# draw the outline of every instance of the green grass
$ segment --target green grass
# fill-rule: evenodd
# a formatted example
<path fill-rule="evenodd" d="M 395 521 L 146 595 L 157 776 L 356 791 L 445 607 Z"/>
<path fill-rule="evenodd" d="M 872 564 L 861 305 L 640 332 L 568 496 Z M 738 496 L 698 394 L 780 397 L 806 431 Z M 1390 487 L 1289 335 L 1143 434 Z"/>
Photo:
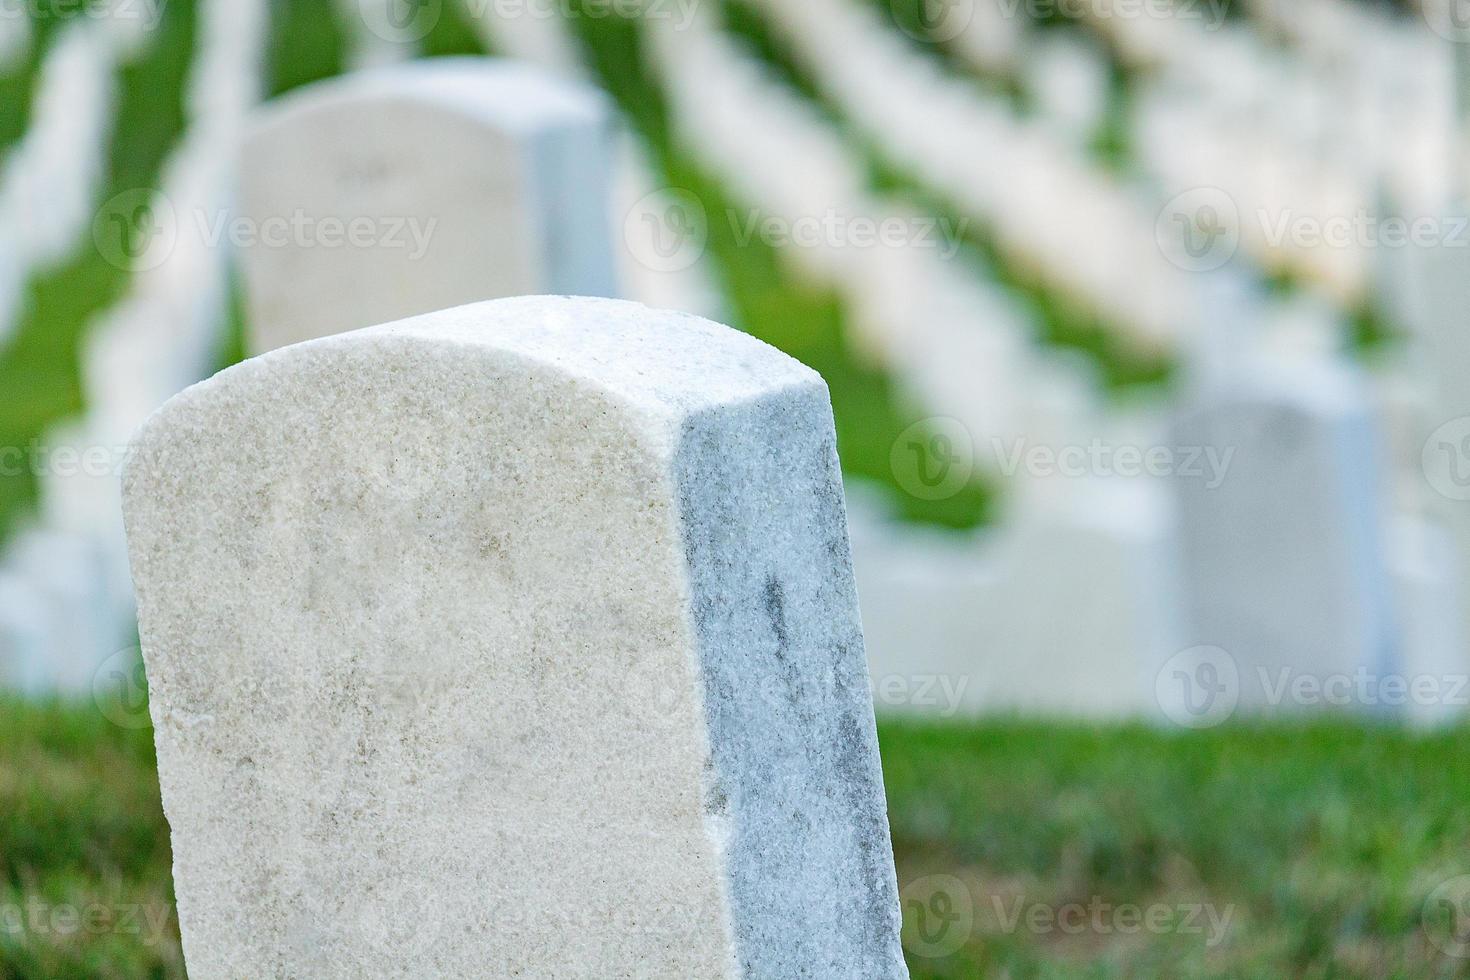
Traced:
<path fill-rule="evenodd" d="M 296 87 L 340 74 L 345 69 L 346 35 L 336 16 L 337 5 L 316 0 L 272 0 L 270 37 L 266 54 L 266 91 L 274 97 Z"/>
<path fill-rule="evenodd" d="M 161 812 L 150 729 L 122 729 L 94 710 L 4 703 L 0 708 L 0 977 L 15 978 L 183 977 L 172 891 L 168 829 Z"/>
<path fill-rule="evenodd" d="M 889 726 L 883 733 L 884 763 L 901 882 L 944 873 L 960 879 L 978 912 L 970 940 L 951 957 L 915 966 L 915 976 L 1261 977 L 1450 977 L 1470 974 L 1470 962 L 1445 955 L 1428 938 L 1442 923 L 1425 926 L 1425 901 L 1438 883 L 1470 871 L 1470 738 L 1467 730 L 1420 738 L 1392 729 L 1325 723 L 1298 727 L 1239 728 L 1176 735 L 1140 728 L 1094 729 L 1016 724 L 964 729 Z M 1124 935 L 1106 925 L 1069 936 L 1057 930 L 1008 929 L 997 908 L 1012 914 L 1018 900 L 1023 908 L 1102 903 L 1168 910 L 1202 907 L 1230 925 L 1218 939 L 1192 932 Z M 911 885 L 905 915 L 914 918 L 921 895 Z"/>
<path fill-rule="evenodd" d="M 896 860 L 904 908 L 906 953 L 914 978 L 1031 978 L 1442 978 L 1470 976 L 1470 961 L 1449 956 L 1431 941 L 1450 934 L 1429 897 L 1438 884 L 1470 870 L 1470 729 L 1420 737 L 1391 728 L 1333 723 L 1175 733 L 1133 726 L 1099 727 L 994 722 L 976 726 L 884 724 L 880 736 Z M 168 840 L 157 792 L 150 730 L 116 727 L 94 708 L 0 704 L 0 976 L 17 978 L 182 977 L 171 890 Z"/>

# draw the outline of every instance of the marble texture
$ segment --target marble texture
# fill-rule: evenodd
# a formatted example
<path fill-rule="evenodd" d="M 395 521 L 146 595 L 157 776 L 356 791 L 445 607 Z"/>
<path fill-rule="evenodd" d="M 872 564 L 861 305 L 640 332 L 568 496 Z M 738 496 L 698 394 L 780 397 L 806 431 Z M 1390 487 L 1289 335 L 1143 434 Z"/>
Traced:
<path fill-rule="evenodd" d="M 444 58 L 387 67 L 308 85 L 266 108 L 250 128 L 241 153 L 238 245 L 245 282 L 249 349 L 255 354 L 300 341 L 480 300 L 526 294 L 616 295 L 610 197 L 613 146 L 609 110 L 600 92 L 523 63 L 482 58 Z"/>
<path fill-rule="evenodd" d="M 191 976 L 904 977 L 896 886 L 827 389 L 817 374 L 748 336 L 700 319 L 610 300 L 537 297 L 480 303 L 290 347 L 249 360 L 177 395 L 140 430 L 124 479 L 125 512 L 186 958 Z"/>

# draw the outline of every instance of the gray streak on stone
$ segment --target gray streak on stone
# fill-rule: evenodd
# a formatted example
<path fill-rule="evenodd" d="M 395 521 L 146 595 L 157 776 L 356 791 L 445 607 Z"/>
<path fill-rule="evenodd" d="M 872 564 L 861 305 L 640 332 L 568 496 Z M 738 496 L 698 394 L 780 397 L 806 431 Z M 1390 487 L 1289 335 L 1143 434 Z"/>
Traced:
<path fill-rule="evenodd" d="M 888 977 L 905 975 L 898 944 L 899 921 L 888 826 L 830 409 L 825 386 L 816 380 L 757 400 L 708 410 L 688 417 L 675 461 L 703 670 L 707 724 L 719 795 L 728 798 L 732 835 L 728 847 L 733 917 L 746 976 Z"/>

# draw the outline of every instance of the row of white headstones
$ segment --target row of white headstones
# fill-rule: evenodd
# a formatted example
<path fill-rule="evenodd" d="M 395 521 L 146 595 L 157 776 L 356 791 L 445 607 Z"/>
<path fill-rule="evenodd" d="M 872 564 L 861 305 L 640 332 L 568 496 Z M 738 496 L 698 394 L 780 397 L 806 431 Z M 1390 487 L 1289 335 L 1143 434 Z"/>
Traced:
<path fill-rule="evenodd" d="M 1337 654 L 1284 654 L 1299 635 L 1320 635 L 1321 616 L 1289 589 L 1266 590 L 1294 606 L 1278 615 L 1287 625 L 1263 641 L 1252 628 L 1221 626 L 1175 599 L 1168 558 L 1176 549 L 1166 494 L 1147 480 L 1028 479 L 1024 468 L 1013 483 L 1018 499 L 998 541 L 942 543 L 900 531 L 879 521 L 859 535 L 868 617 L 882 706 L 942 711 L 1007 708 L 1060 712 L 1135 713 L 1152 709 L 1170 657 L 1205 642 L 1223 649 L 1240 672 L 1282 662 L 1319 677 L 1370 659 L 1376 673 L 1395 665 L 1379 656 L 1361 659 L 1353 642 L 1328 644 Z M 999 460 L 984 448 L 994 439 L 1043 445 L 1084 446 L 1100 432 L 1106 444 L 1155 446 L 1164 443 L 1161 424 L 1124 418 L 1098 422 L 1098 397 L 1086 376 L 1040 355 L 1004 294 L 970 281 L 922 250 L 801 256 L 855 297 L 867 340 L 924 403 L 962 422 L 960 435 L 980 446 L 979 464 L 996 469 Z M 164 397 L 205 372 L 224 287 L 220 255 L 186 235 L 138 285 L 134 298 L 97 330 L 89 347 L 89 390 L 97 407 L 71 445 L 118 445 L 136 422 Z M 1405 560 L 1395 564 L 1371 553 L 1365 563 L 1336 561 L 1328 549 L 1316 548 L 1321 567 L 1359 569 L 1364 582 L 1397 581 L 1405 614 L 1400 617 L 1400 668 L 1457 663 L 1453 629 L 1443 623 L 1450 580 L 1421 521 L 1409 522 Z M 799 111 L 737 127 L 742 133 L 776 133 L 805 149 L 797 155 L 808 166 L 830 163 L 783 189 L 780 161 L 757 156 L 736 167 L 731 179 L 772 214 L 798 214 L 814 209 L 801 195 L 817 187 L 828 195 L 815 203 L 847 214 L 891 213 L 891 205 L 864 201 L 838 141 L 800 138 L 820 127 Z M 51 589 L 79 592 L 78 611 L 107 608 L 109 621 L 127 622 L 128 591 L 85 574 L 93 537 L 81 532 L 110 525 L 109 493 L 84 481 L 52 481 L 48 524 L 66 537 L 24 537 L 17 550 L 48 555 Z M 655 49 L 671 77 L 677 115 L 716 165 L 751 155 L 719 125 L 744 119 L 740 111 L 781 105 L 779 95 L 726 86 L 721 113 L 678 112 L 678 93 L 702 92 L 706 111 L 728 57 L 708 32 L 693 31 Z M 97 650 L 96 635 L 117 635 L 79 615 L 55 617 L 76 631 L 42 643 L 34 631 L 23 682 L 33 687 L 53 686 L 59 662 L 63 687 L 85 687 L 98 658 L 90 653 L 62 660 L 55 651 Z M 220 146 L 250 101 L 250 46 L 239 39 L 259 38 L 260 21 L 217 31 L 235 57 L 201 58 L 203 64 L 236 65 L 219 85 L 196 83 L 196 89 L 243 93 L 220 100 L 235 108 L 195 114 L 201 126 L 212 122 Z M 214 213 L 228 165 L 216 153 L 182 152 L 165 198 L 187 216 Z M 1282 567 L 1268 556 L 1299 551 L 1292 537 L 1257 528 L 1263 550 L 1237 561 L 1242 596 L 1254 596 L 1256 566 Z M 1370 464 L 1331 479 L 1323 499 L 1372 485 L 1375 471 Z M 1314 380 L 1342 370 L 1315 362 L 1280 386 L 1293 391 L 1318 391 Z M 1380 636 L 1383 614 L 1341 621 L 1351 637 Z M 513 290 L 489 277 L 468 294 L 438 296 L 439 304 Z M 1329 540 L 1372 540 L 1379 536 L 1352 522 L 1327 534 Z M 1203 571 L 1187 579 L 1191 590 L 1219 597 L 1218 585 Z M 1331 586 L 1347 608 L 1381 608 L 1382 601 L 1358 604 L 1359 591 Z M 576 275 L 527 283 L 519 291 L 568 288 Z M 295 271 L 281 250 L 260 250 L 282 276 Z M 1214 387 L 1213 396 L 1234 403 L 1263 393 Z M 374 319 L 433 306 L 373 309 Z M 612 290 L 594 275 L 574 291 Z M 528 49 L 557 50 L 545 37 L 525 40 Z M 437 213 L 419 201 L 396 216 Z M 1322 430 L 1331 434 L 1340 425 L 1330 406 Z M 1273 486 L 1282 470 L 1267 465 L 1264 485 Z M 146 353 L 167 348 L 176 355 L 161 362 Z M 69 542 L 76 564 L 57 563 Z M 1404 442 L 1416 451 L 1416 419 Z M 1396 454 L 1418 469 L 1417 451 Z M 1202 599 L 1210 608 L 1231 608 L 1223 599 Z M 429 278 L 452 283 L 454 276 L 437 270 Z M 1353 418 L 1367 408 L 1360 390 Z M 35 609 L 36 603 L 16 602 L 10 608 Z"/>
<path fill-rule="evenodd" d="M 134 611 L 115 499 L 117 473 L 130 432 L 167 398 L 210 372 L 217 356 L 228 305 L 228 253 L 195 234 L 137 237 L 149 247 L 136 255 L 110 248 L 104 256 L 132 272 L 130 289 L 121 302 L 85 328 L 81 346 L 81 371 L 87 406 L 85 414 L 47 433 L 44 449 L 51 461 L 40 468 L 40 519 L 18 531 L 8 544 L 0 577 L 0 623 L 5 637 L 7 686 L 27 692 L 86 692 L 106 658 L 127 646 Z M 265 3 L 210 0 L 199 7 L 196 57 L 185 97 L 188 129 L 165 163 L 159 192 L 131 191 L 109 204 L 108 213 L 123 221 L 166 220 L 169 214 L 193 217 L 216 215 L 228 207 L 234 151 L 247 113 L 260 99 L 260 66 L 267 24 Z M 93 18 L 66 27 L 66 36 L 48 53 L 31 133 L 48 130 L 56 117 L 66 118 L 73 102 L 48 99 L 46 88 L 72 38 L 128 37 L 130 56 L 152 41 L 151 24 L 130 6 L 128 16 Z M 85 197 L 87 217 L 78 239 L 92 235 L 95 186 L 72 192 Z M 88 154 L 104 153 L 108 142 L 99 131 L 82 135 Z M 113 63 L 103 57 L 82 72 L 104 71 L 110 80 Z M 110 124 L 111 96 L 100 107 Z M 121 24 L 142 32 L 124 35 Z"/>
<path fill-rule="evenodd" d="M 1301 300 L 1272 305 L 1225 286 L 1206 291 L 1194 314 L 1193 368 L 1184 393 L 1187 411 L 1226 419 L 1208 426 L 1108 413 L 1090 381 L 1035 343 L 1025 318 L 1001 290 L 984 288 L 931 248 L 859 249 L 840 243 L 802 253 L 801 270 L 844 293 L 870 350 L 914 388 L 919 402 L 953 417 L 936 433 L 1005 484 L 1013 510 L 987 542 L 949 541 L 880 524 L 858 535 L 858 565 L 881 708 L 1137 715 L 1187 693 L 1211 710 L 1182 716 L 1185 723 L 1218 723 L 1241 701 L 1256 707 L 1380 706 L 1438 718 L 1464 705 L 1463 669 L 1451 594 L 1455 581 L 1421 457 L 1428 433 L 1428 380 L 1397 371 L 1361 379 L 1338 349 L 1343 326 L 1331 307 Z M 673 95 L 673 123 L 706 163 L 767 213 L 893 218 L 901 209 L 863 196 L 861 168 L 836 132 L 717 33 L 666 28 L 653 49 Z M 1106 451 L 1163 452 L 1164 479 L 1112 479 L 1108 458 L 1083 473 L 1033 473 L 1004 466 L 1006 452 L 1084 450 L 1097 441 Z M 865 51 L 864 43 L 833 27 L 842 18 L 806 7 L 829 32 L 791 30 L 791 38 L 832 51 Z M 879 73 L 885 87 L 910 92 L 896 78 L 930 78 L 927 67 Z M 1282 483 L 1299 484 L 1301 512 L 1273 503 Z M 911 128 L 945 134 L 963 127 L 930 119 Z M 1305 429 L 1300 445 L 1279 442 L 1285 428 Z M 1389 439 L 1387 459 L 1374 445 L 1376 429 Z M 1137 261 L 1164 264 L 1157 250 Z M 912 492 L 946 492 L 944 482 Z M 895 452 L 926 448 L 920 438 Z M 1207 484 L 1198 500 L 1191 479 Z"/>

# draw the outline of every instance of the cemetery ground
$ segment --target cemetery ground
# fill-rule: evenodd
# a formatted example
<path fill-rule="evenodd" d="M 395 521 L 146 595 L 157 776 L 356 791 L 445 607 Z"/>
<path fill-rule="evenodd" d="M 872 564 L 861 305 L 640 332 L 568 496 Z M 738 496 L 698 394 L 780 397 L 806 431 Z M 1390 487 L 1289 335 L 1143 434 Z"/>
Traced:
<path fill-rule="evenodd" d="M 995 721 L 981 725 L 881 723 L 880 741 L 905 921 L 905 951 L 914 978 L 1047 977 L 1417 978 L 1470 976 L 1470 959 L 1458 958 L 1451 906 L 1433 901 L 1437 888 L 1470 870 L 1470 729 L 1430 734 L 1335 722 L 1174 732 L 1138 726 L 1096 727 Z M 0 712 L 0 977 L 183 977 L 172 898 L 168 830 L 160 809 L 150 728 L 122 728 L 94 708 L 9 703 Z"/>

